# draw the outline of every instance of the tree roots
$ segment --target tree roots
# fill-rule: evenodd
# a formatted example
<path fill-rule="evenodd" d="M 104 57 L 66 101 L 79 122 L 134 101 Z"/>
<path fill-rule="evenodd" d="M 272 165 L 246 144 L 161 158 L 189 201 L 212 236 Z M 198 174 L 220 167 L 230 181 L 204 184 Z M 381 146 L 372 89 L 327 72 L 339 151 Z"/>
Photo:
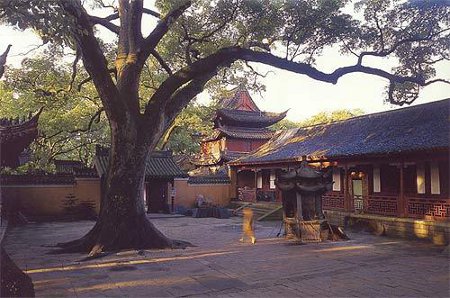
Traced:
<path fill-rule="evenodd" d="M 108 222 L 103 222 L 99 221 L 86 235 L 79 239 L 67 242 L 55 244 L 57 248 L 49 253 L 54 254 L 77 253 L 88 253 L 88 256 L 81 261 L 83 261 L 104 256 L 108 252 L 115 252 L 120 250 L 133 249 L 139 250 L 148 249 L 184 249 L 187 247 L 193 247 L 193 245 L 187 241 L 170 239 L 165 236 L 144 216 L 140 221 L 129 222 L 132 225 L 126 224 L 115 225 Z"/>

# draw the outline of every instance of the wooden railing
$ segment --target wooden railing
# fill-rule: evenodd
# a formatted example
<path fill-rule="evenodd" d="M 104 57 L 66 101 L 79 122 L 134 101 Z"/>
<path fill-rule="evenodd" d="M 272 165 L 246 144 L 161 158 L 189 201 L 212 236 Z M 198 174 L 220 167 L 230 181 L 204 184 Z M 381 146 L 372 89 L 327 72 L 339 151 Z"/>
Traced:
<path fill-rule="evenodd" d="M 367 213 L 374 214 L 390 216 L 397 216 L 398 212 L 398 196 L 386 195 L 375 195 L 371 194 L 373 195 L 369 195 L 367 202 Z"/>
<path fill-rule="evenodd" d="M 328 210 L 340 210 L 340 211 L 344 210 L 344 194 L 332 192 L 325 193 L 327 194 L 322 195 L 322 203 L 323 209 Z"/>
<path fill-rule="evenodd" d="M 270 202 L 275 202 L 276 200 L 276 192 L 273 190 L 257 190 L 256 193 L 256 199 L 257 201 Z"/>
<path fill-rule="evenodd" d="M 406 198 L 407 205 L 407 209 L 408 217 L 425 219 L 446 220 L 450 220 L 450 198 L 428 198 L 410 197 Z"/>
<path fill-rule="evenodd" d="M 256 202 L 256 190 L 254 189 L 252 189 L 238 188 L 238 198 L 240 201 L 251 202 Z"/>

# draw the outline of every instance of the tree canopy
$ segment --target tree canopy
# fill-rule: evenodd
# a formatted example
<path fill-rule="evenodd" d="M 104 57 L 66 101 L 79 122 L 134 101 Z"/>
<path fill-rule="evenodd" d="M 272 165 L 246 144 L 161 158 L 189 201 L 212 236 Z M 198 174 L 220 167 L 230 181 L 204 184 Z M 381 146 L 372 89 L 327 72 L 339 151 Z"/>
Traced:
<path fill-rule="evenodd" d="M 75 80 L 70 87 L 71 73 L 71 66 L 62 61 L 62 55 L 47 50 L 41 55 L 30 58 L 24 59 L 20 68 L 9 68 L 5 76 L 5 80 L 0 83 L 0 117 L 11 118 L 20 118 L 37 111 L 43 106 L 44 109 L 40 116 L 38 137 L 32 146 L 33 156 L 32 162 L 24 167 L 28 169 L 43 169 L 50 170 L 55 159 L 73 159 L 82 161 L 86 164 L 91 164 L 95 144 L 109 144 L 109 134 L 107 120 L 103 113 L 103 109 L 94 88 L 84 88 L 83 92 L 77 92 Z"/>

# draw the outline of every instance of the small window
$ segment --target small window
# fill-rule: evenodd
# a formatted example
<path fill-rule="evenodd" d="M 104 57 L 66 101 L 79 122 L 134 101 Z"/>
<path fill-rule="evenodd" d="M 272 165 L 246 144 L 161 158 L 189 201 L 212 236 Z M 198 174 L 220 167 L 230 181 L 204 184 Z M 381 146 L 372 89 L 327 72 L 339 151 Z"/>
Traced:
<path fill-rule="evenodd" d="M 340 168 L 333 168 L 333 191 L 340 191 L 341 189 L 341 172 Z"/>
<path fill-rule="evenodd" d="M 380 172 L 380 168 L 378 167 L 374 167 L 373 170 L 373 192 L 381 192 L 381 185 Z"/>
<path fill-rule="evenodd" d="M 419 194 L 424 194 L 425 192 L 425 169 L 423 164 L 419 165 L 417 165 L 417 176 L 416 174 L 417 192 Z"/>
<path fill-rule="evenodd" d="M 276 171 L 272 170 L 270 172 L 270 189 L 274 189 L 276 188 L 275 183 L 276 175 L 275 177 L 275 172 Z"/>
<path fill-rule="evenodd" d="M 431 182 L 431 194 L 440 194 L 440 182 L 439 171 L 439 167 L 438 163 L 434 163 L 434 162 L 430 164 Z"/>
<path fill-rule="evenodd" d="M 257 172 L 257 179 L 256 183 L 257 181 L 256 185 L 257 183 L 256 187 L 259 189 L 263 188 L 262 187 L 262 172 Z"/>

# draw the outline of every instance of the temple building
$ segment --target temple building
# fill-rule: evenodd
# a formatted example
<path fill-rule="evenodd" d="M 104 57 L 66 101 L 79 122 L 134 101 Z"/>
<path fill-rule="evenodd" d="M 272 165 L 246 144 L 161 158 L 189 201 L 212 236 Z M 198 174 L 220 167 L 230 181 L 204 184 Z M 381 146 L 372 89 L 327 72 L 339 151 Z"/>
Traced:
<path fill-rule="evenodd" d="M 1 167 L 16 167 L 26 162 L 29 157 L 27 150 L 28 147 L 38 135 L 38 120 L 42 109 L 32 117 L 31 112 L 27 120 L 24 118 L 20 119 L 0 119 L 0 147 Z"/>
<path fill-rule="evenodd" d="M 449 115 L 450 99 L 438 101 L 385 112 L 365 115 L 333 123 L 293 129 L 279 132 L 268 142 L 255 151 L 229 163 L 231 168 L 232 192 L 233 196 L 243 201 L 254 202 L 268 201 L 281 204 L 283 198 L 276 184 L 281 172 L 298 168 L 304 160 L 319 169 L 332 169 L 333 184 L 332 190 L 322 195 L 322 206 L 329 219 L 334 220 L 339 224 L 353 220 L 376 221 L 382 233 L 413 234 L 419 238 L 440 237 L 448 243 L 450 231 L 449 162 Z M 436 235 L 438 228 L 442 230 L 440 235 Z"/>
<path fill-rule="evenodd" d="M 217 110 L 214 120 L 214 133 L 201 141 L 201 155 L 192 162 L 199 168 L 198 173 L 202 172 L 204 174 L 201 170 L 207 168 L 213 173 L 221 166 L 232 160 L 257 149 L 271 138 L 274 132 L 268 128 L 270 126 L 282 120 L 286 115 L 287 111 L 282 113 L 276 113 L 264 112 L 260 110 L 251 97 L 249 93 L 242 85 L 230 91 L 233 96 L 221 100 L 220 106 Z"/>

